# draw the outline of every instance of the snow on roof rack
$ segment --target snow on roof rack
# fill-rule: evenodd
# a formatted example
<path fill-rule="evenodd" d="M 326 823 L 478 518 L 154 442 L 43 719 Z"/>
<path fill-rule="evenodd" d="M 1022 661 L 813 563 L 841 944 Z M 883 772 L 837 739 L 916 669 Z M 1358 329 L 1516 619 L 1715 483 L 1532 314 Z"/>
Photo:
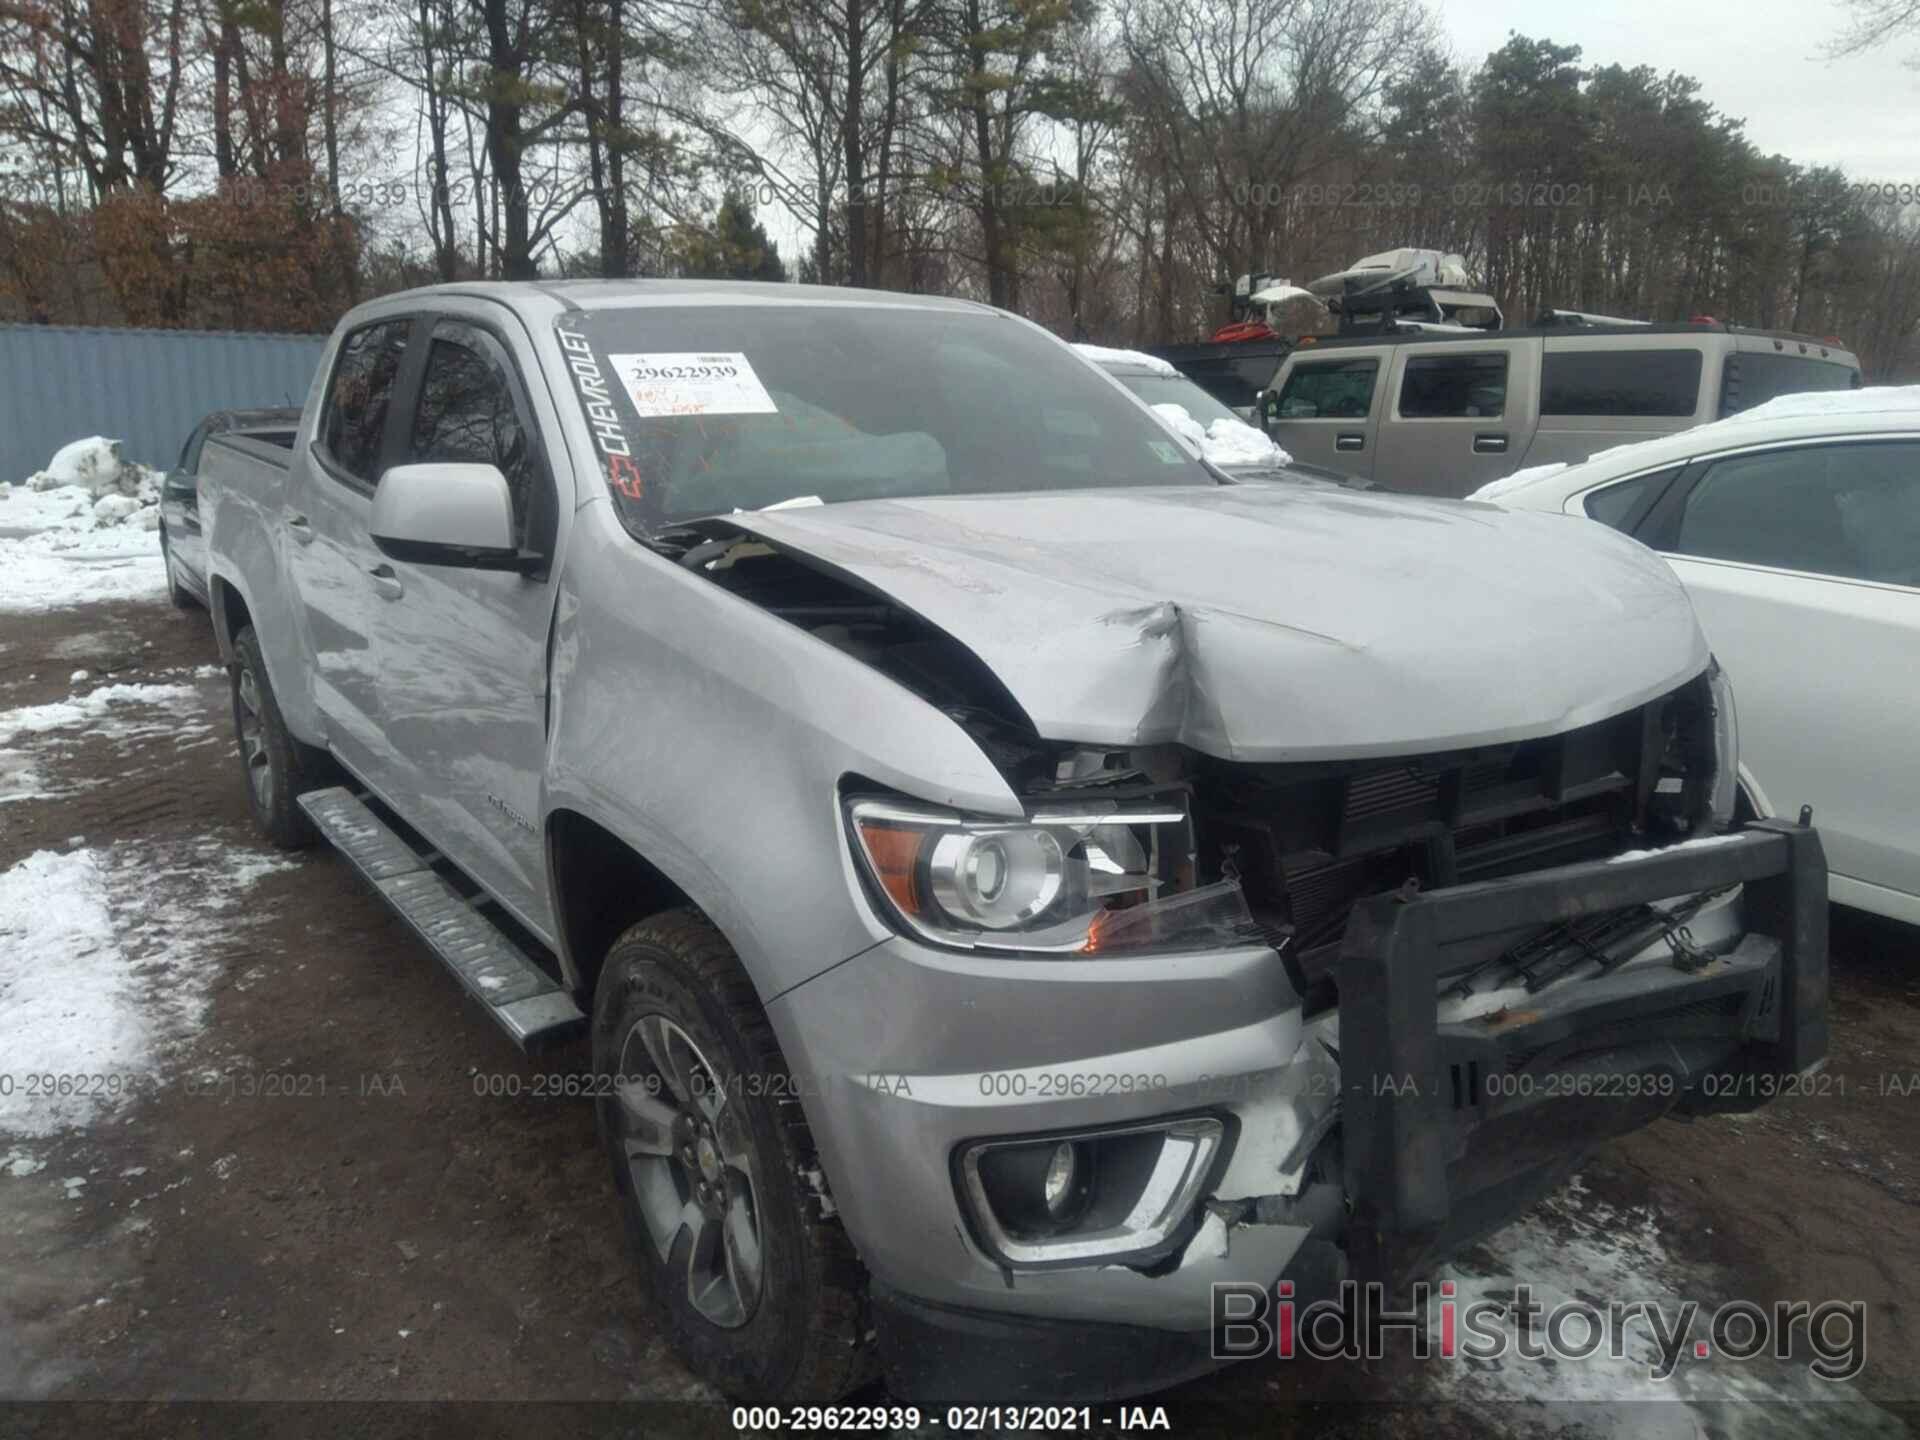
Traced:
<path fill-rule="evenodd" d="M 1629 318 L 1567 309 L 1549 308 L 1542 311 L 1532 324 L 1534 328 L 1589 326 L 1646 326 L 1653 323 L 1645 319 Z"/>

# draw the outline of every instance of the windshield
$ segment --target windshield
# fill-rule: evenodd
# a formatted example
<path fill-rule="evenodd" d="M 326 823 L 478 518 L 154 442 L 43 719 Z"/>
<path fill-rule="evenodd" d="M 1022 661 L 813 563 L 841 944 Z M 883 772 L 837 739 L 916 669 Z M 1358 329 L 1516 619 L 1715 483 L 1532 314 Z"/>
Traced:
<path fill-rule="evenodd" d="M 1221 418 L 1241 420 L 1234 412 L 1192 381 L 1183 377 L 1146 374 L 1116 374 L 1115 378 L 1130 391 L 1149 404 L 1179 404 L 1205 429 Z"/>
<path fill-rule="evenodd" d="M 1213 477 L 1157 423 L 1058 342 L 1005 316 L 851 304 L 620 309 L 569 313 L 558 321 L 559 339 L 624 521 L 643 534 L 694 517 L 794 502 L 1118 486 L 1216 483 Z"/>

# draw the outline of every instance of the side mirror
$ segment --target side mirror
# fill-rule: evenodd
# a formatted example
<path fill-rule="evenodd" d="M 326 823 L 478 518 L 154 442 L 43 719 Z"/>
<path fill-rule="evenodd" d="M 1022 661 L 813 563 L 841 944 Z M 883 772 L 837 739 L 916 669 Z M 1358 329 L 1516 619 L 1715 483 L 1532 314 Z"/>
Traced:
<path fill-rule="evenodd" d="M 1262 433 L 1271 439 L 1271 406 L 1275 397 L 1272 391 L 1263 389 L 1255 395 L 1253 405 L 1255 423 Z"/>
<path fill-rule="evenodd" d="M 415 563 L 488 570 L 525 571 L 539 567 L 542 558 L 515 546 L 511 495 L 502 471 L 490 464 L 435 462 L 393 466 L 382 475 L 374 491 L 370 530 L 376 547 L 392 558 Z"/>

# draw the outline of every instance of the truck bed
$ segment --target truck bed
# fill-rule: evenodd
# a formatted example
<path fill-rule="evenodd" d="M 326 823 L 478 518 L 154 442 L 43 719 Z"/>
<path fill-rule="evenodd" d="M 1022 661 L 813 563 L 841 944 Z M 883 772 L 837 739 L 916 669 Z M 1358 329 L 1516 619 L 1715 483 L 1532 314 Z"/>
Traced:
<path fill-rule="evenodd" d="M 271 572 L 278 564 L 272 557 L 283 517 L 284 502 L 297 433 L 284 435 L 235 432 L 209 435 L 202 452 L 197 481 L 199 511 L 207 543 L 209 604 L 218 616 L 223 597 L 219 580 L 225 566 L 254 557 Z"/>

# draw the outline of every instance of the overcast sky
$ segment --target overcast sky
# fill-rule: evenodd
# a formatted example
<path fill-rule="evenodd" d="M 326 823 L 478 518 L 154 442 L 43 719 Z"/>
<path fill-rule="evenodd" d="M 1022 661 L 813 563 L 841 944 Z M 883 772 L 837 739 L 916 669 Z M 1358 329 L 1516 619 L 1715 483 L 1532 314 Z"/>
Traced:
<path fill-rule="evenodd" d="M 1477 64 L 1512 32 L 1582 47 L 1582 65 L 1645 65 L 1692 75 L 1702 83 L 1702 96 L 1725 114 L 1746 120 L 1746 134 L 1762 151 L 1780 153 L 1801 164 L 1838 164 L 1860 182 L 1920 182 L 1920 72 L 1902 65 L 1902 58 L 1920 55 L 1920 35 L 1890 51 L 1829 61 L 1822 50 L 1845 26 L 1847 9 L 1835 0 L 1435 0 L 1441 23 L 1461 61 Z"/>

